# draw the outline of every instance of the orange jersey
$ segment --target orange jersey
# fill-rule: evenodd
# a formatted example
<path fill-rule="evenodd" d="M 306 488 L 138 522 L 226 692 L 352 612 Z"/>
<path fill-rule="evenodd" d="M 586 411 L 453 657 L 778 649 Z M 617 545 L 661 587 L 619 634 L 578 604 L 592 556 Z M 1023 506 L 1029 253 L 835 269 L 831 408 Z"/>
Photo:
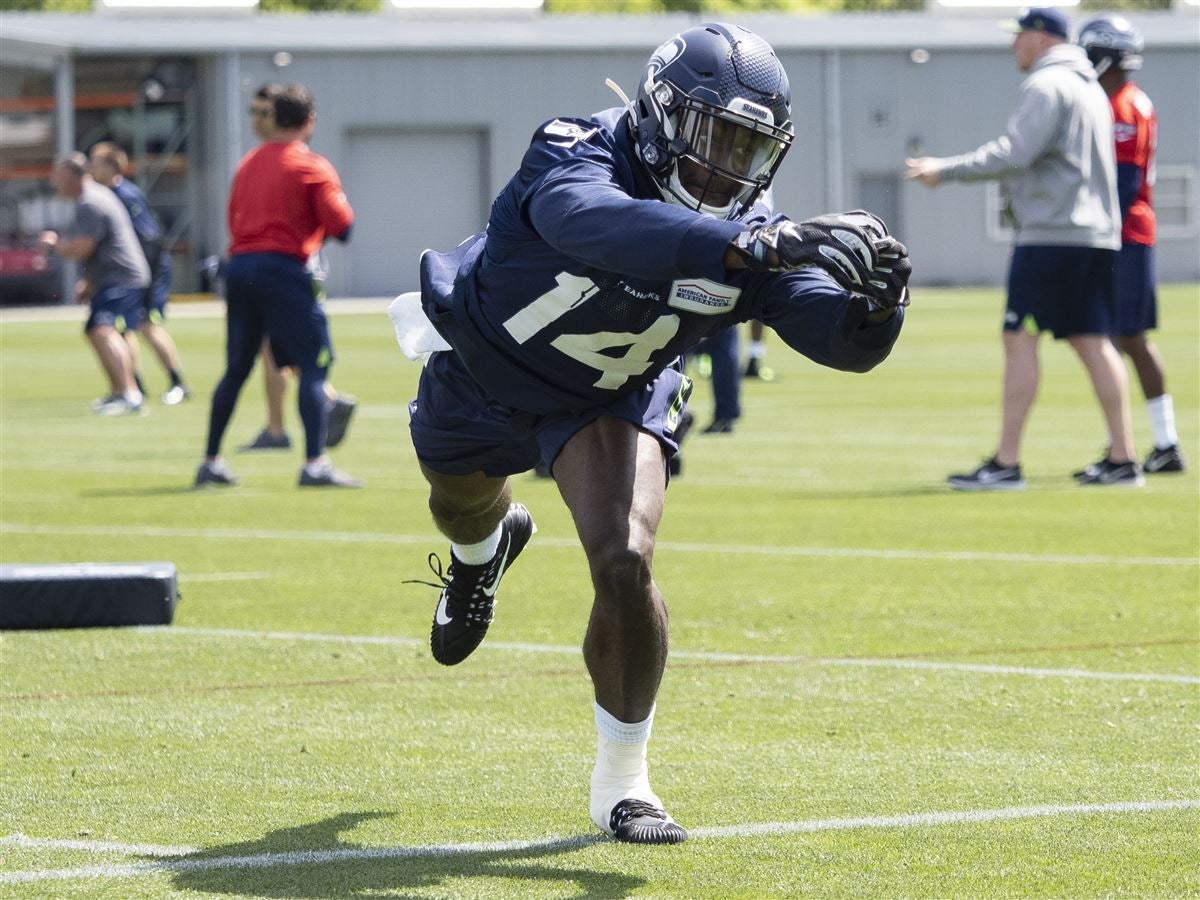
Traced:
<path fill-rule="evenodd" d="M 1117 165 L 1135 165 L 1141 174 L 1140 185 L 1131 206 L 1125 215 L 1122 230 L 1122 242 L 1153 245 L 1156 238 L 1156 220 L 1152 205 L 1152 190 L 1155 179 L 1155 159 L 1157 136 L 1157 116 L 1151 99 L 1132 82 L 1127 82 L 1110 100 L 1113 112 Z"/>
<path fill-rule="evenodd" d="M 266 142 L 248 153 L 240 162 L 233 181 L 228 207 L 228 224 L 231 237 L 230 254 L 268 252 L 284 254 L 304 262 L 321 247 L 326 235 L 342 236 L 353 223 L 354 214 L 344 194 L 336 171 L 326 159 L 310 150 L 301 140 L 286 143 Z"/>

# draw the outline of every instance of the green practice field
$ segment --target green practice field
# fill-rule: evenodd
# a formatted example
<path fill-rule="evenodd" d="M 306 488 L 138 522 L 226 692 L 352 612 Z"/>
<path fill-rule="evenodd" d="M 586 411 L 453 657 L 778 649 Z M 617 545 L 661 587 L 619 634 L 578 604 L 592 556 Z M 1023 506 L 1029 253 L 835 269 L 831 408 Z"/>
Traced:
<path fill-rule="evenodd" d="M 1043 341 L 1043 387 L 1026 439 L 1026 493 L 969 495 L 944 488 L 946 474 L 972 468 L 993 449 L 1000 411 L 999 291 L 919 290 L 894 356 L 867 376 L 823 371 L 768 337 L 773 383 L 748 383 L 737 433 L 688 439 L 683 475 L 670 487 L 655 569 L 672 614 L 672 647 L 650 747 L 652 783 L 693 839 L 680 847 L 631 847 L 602 838 L 587 819 L 588 781 L 594 753 L 591 695 L 579 648 L 592 599 L 584 559 L 553 483 L 521 475 L 514 486 L 541 529 L 502 587 L 496 620 L 483 647 L 459 668 L 438 667 L 425 644 L 437 593 L 405 579 L 429 579 L 427 553 L 448 551 L 431 524 L 406 425 L 419 367 L 400 356 L 384 311 L 334 313 L 335 383 L 361 403 L 336 463 L 369 482 L 366 491 L 299 491 L 301 451 L 236 454 L 263 424 L 261 377 L 251 376 L 225 443 L 240 488 L 191 491 L 223 348 L 223 320 L 180 304 L 171 326 L 197 397 L 143 417 L 97 418 L 87 407 L 104 385 L 75 318 L 38 321 L 16 309 L 0 317 L 0 562 L 173 561 L 183 597 L 170 627 L 9 632 L 0 637 L 0 897 L 292 897 L 1175 897 L 1200 895 L 1200 306 L 1196 285 L 1163 289 L 1161 346 L 1191 472 L 1150 477 L 1144 490 L 1077 488 L 1069 474 L 1101 455 L 1105 433 L 1082 368 L 1066 346 Z M 1133 415 L 1139 453 L 1150 449 L 1147 416 L 1135 381 Z M 712 415 L 709 385 L 700 380 L 692 403 L 700 426 Z M 165 388 L 160 368 L 147 354 L 143 367 L 155 398 Z M 303 445 L 291 404 L 288 430 Z"/>

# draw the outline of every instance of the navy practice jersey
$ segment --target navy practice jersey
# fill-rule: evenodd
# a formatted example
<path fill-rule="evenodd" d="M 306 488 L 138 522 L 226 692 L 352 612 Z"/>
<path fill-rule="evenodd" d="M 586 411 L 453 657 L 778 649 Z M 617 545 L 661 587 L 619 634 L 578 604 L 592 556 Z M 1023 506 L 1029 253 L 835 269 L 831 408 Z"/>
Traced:
<path fill-rule="evenodd" d="M 625 110 L 613 108 L 588 119 L 555 119 L 538 129 L 518 171 L 494 202 L 486 229 L 448 253 L 425 252 L 421 262 L 422 301 L 426 314 L 485 390 L 503 404 L 535 413 L 577 412 L 648 385 L 668 365 L 707 335 L 739 322 L 757 318 L 773 328 L 787 344 L 820 364 L 850 371 L 867 371 L 886 357 L 899 332 L 904 311 L 878 327 L 866 325 L 867 302 L 851 296 L 820 270 L 757 274 L 723 268 L 727 244 L 752 221 L 766 218 L 761 206 L 739 221 L 725 221 L 665 203 L 633 155 Z"/>

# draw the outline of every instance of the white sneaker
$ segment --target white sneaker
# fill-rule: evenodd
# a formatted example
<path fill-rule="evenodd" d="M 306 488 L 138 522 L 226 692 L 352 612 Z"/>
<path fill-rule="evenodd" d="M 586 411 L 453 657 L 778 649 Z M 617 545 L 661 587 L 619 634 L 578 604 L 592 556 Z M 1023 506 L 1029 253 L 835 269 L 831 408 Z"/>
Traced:
<path fill-rule="evenodd" d="M 164 405 L 171 406 L 176 405 L 190 398 L 190 391 L 182 385 L 174 385 L 162 395 L 161 401 Z"/>

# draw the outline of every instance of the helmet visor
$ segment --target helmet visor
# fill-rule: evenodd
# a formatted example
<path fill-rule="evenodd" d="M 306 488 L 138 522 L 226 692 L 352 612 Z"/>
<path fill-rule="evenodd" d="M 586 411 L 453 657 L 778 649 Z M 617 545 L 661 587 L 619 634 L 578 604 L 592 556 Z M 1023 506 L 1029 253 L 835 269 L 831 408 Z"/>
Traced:
<path fill-rule="evenodd" d="M 745 184 L 758 184 L 770 177 L 792 139 L 790 131 L 715 107 L 685 104 L 680 113 L 677 134 L 688 146 L 687 155 L 709 166 L 719 174 Z"/>

